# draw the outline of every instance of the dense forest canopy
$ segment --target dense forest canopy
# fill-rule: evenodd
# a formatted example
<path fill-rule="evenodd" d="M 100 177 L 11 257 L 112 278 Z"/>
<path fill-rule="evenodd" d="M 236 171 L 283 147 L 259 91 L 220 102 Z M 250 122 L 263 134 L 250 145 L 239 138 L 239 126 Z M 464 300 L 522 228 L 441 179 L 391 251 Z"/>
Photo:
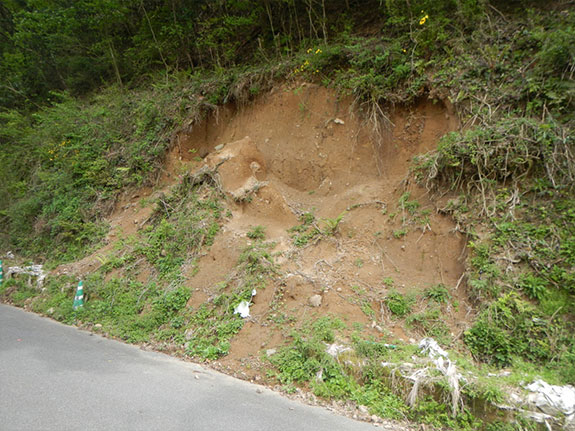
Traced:
<path fill-rule="evenodd" d="M 78 95 L 113 81 L 123 84 L 138 80 L 157 69 L 193 71 L 202 67 L 228 67 L 293 54 L 304 44 L 354 34 L 377 34 L 389 38 L 413 31 L 413 19 L 419 20 L 423 10 L 431 17 L 428 24 L 437 29 L 446 26 L 463 31 L 472 30 L 480 16 L 489 9 L 482 0 L 403 1 L 391 0 L 171 0 L 5 0 L 0 6 L 0 72 L 1 76 L 0 101 L 1 106 L 17 106 L 49 100 L 51 91 L 65 91 Z M 514 2 L 501 2 L 504 7 L 511 7 Z"/>

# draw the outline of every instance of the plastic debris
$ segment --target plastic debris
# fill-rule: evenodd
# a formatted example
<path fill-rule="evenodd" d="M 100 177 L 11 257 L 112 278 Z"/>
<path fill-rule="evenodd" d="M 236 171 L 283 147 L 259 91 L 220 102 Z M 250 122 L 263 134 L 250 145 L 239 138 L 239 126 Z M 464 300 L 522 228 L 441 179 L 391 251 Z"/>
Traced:
<path fill-rule="evenodd" d="M 350 348 L 336 343 L 332 343 L 334 344 L 327 345 L 326 353 L 335 358 L 340 354 L 346 351 L 348 351 L 352 349 Z"/>
<path fill-rule="evenodd" d="M 6 278 L 10 277 L 13 274 L 19 274 L 28 275 L 32 276 L 37 277 L 37 287 L 39 288 L 41 287 L 46 276 L 43 270 L 43 265 L 29 265 L 31 266 L 20 267 L 16 266 L 12 267 L 8 267 L 6 273 Z"/>
<path fill-rule="evenodd" d="M 545 413 L 552 415 L 558 411 L 562 413 L 566 416 L 574 416 L 571 420 L 575 419 L 575 386 L 567 385 L 563 386 L 551 385 L 540 379 L 526 386 L 526 389 L 533 393 L 528 396 L 528 402 L 534 405 Z"/>
<path fill-rule="evenodd" d="M 250 309 L 249 311 L 250 302 L 244 300 L 239 303 L 234 309 L 234 314 L 239 314 L 241 318 L 246 318 L 250 316 Z"/>
<path fill-rule="evenodd" d="M 454 362 L 450 360 L 447 352 L 441 348 L 437 342 L 431 338 L 425 338 L 420 341 L 419 346 L 423 353 L 427 353 L 428 357 L 433 361 L 437 370 L 441 372 L 446 377 L 451 393 L 451 403 L 452 413 L 455 417 L 459 409 L 460 399 L 460 390 L 459 381 L 462 376 L 458 373 Z M 408 399 L 411 405 L 415 402 L 419 385 L 421 381 L 428 376 L 427 369 L 419 369 L 408 378 L 415 382 Z"/>
<path fill-rule="evenodd" d="M 249 301 L 244 300 L 239 303 L 234 309 L 234 314 L 239 314 L 241 318 L 246 318 L 250 316 L 250 312 L 249 308 L 251 303 L 251 299 L 258 294 L 254 288 L 251 293 L 251 297 Z"/>
<path fill-rule="evenodd" d="M 448 353 L 440 347 L 438 343 L 434 339 L 430 338 L 425 338 L 420 341 L 419 346 L 423 353 L 428 353 L 428 355 L 431 359 L 435 359 L 439 356 L 446 358 L 448 358 Z"/>

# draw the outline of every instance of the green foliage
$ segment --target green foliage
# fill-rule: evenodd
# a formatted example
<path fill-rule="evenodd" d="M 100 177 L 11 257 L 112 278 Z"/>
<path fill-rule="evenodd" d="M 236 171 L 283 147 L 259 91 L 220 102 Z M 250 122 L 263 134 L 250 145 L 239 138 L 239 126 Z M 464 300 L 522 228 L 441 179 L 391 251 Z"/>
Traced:
<path fill-rule="evenodd" d="M 144 256 L 157 270 L 161 277 L 168 278 L 176 275 L 180 267 L 186 260 L 190 260 L 199 254 L 203 247 L 210 246 L 219 230 L 222 209 L 219 193 L 208 180 L 195 184 L 190 183 L 185 176 L 179 185 L 175 188 L 170 196 L 161 198 L 157 205 L 154 223 L 144 228 L 142 241 L 138 242 L 134 249 L 134 254 Z"/>
<path fill-rule="evenodd" d="M 423 335 L 435 338 L 438 342 L 447 344 L 449 341 L 449 329 L 444 321 L 442 311 L 437 307 L 429 308 L 422 312 L 410 315 L 406 319 L 406 326 L 415 328 L 423 334 Z"/>
<path fill-rule="evenodd" d="M 428 288 L 424 290 L 424 297 L 425 297 L 439 304 L 444 304 L 449 302 L 452 297 L 447 288 L 443 284 L 439 284 Z"/>
<path fill-rule="evenodd" d="M 247 233 L 247 237 L 251 239 L 257 240 L 261 240 L 265 239 L 265 227 L 261 226 L 255 226 Z"/>
<path fill-rule="evenodd" d="M 398 317 L 403 317 L 411 312 L 411 305 L 412 301 L 404 295 L 396 291 L 392 291 L 385 297 L 384 301 L 386 305 L 393 314 Z"/>
<path fill-rule="evenodd" d="M 178 113 L 173 111 L 173 99 L 165 89 L 153 89 L 130 93 L 126 93 L 116 88 L 112 88 L 84 102 L 60 94 L 51 107 L 39 111 L 29 118 L 10 115 L 0 116 L 7 142 L 0 157 L 0 177 L 6 180 L 8 196 L 0 204 L 8 237 L 0 238 L 16 249 L 30 253 L 39 254 L 49 252 L 52 259 L 73 259 L 82 254 L 86 247 L 95 244 L 105 234 L 105 227 L 100 220 L 110 211 L 115 196 L 125 187 L 149 184 L 150 176 L 158 167 L 169 142 L 168 131 Z"/>
<path fill-rule="evenodd" d="M 320 229 L 316 225 L 315 221 L 315 217 L 312 213 L 307 213 L 301 214 L 300 219 L 301 224 L 293 227 L 288 230 L 292 235 L 294 241 L 294 245 L 298 247 L 303 247 L 307 245 L 310 241 L 317 237 L 321 233 Z"/>
<path fill-rule="evenodd" d="M 324 225 L 325 226 L 322 230 L 323 235 L 333 235 L 337 232 L 338 227 L 346 213 L 345 211 L 344 211 L 335 218 L 322 218 L 321 221 Z"/>
<path fill-rule="evenodd" d="M 465 333 L 465 341 L 474 355 L 480 360 L 502 366 L 510 365 L 513 355 L 519 355 L 533 361 L 544 362 L 550 360 L 561 346 L 556 345 L 565 335 L 562 326 L 559 321 L 552 322 L 532 305 L 522 300 L 515 293 L 507 293 L 492 303 L 482 312 L 473 327 Z"/>

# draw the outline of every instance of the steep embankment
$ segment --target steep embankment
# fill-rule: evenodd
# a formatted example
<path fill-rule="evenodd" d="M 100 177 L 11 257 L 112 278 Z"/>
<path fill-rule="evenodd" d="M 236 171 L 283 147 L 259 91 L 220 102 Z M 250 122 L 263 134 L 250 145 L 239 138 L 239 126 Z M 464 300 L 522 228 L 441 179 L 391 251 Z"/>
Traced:
<path fill-rule="evenodd" d="M 341 100 L 328 89 L 309 84 L 279 88 L 248 106 L 227 106 L 212 117 L 178 134 L 167 157 L 162 182 L 157 190 L 145 189 L 128 195 L 118 206 L 110 220 L 111 229 L 106 246 L 78 263 L 58 267 L 57 274 L 70 273 L 82 276 L 97 269 L 106 259 L 102 257 L 120 247 L 116 238 L 133 235 L 146 226 L 156 204 L 157 196 L 170 193 L 170 187 L 186 173 L 194 173 L 207 166 L 217 172 L 226 197 L 225 206 L 229 212 L 210 248 L 184 273 L 185 283 L 193 292 L 188 305 L 195 308 L 214 297 L 223 284 L 233 279 L 241 251 L 255 241 L 248 236 L 256 226 L 263 226 L 279 273 L 254 299 L 250 318 L 231 342 L 230 354 L 222 362 L 234 368 L 240 366 L 248 357 L 257 358 L 262 350 L 282 345 L 286 327 L 273 323 L 280 318 L 294 326 L 310 318 L 329 314 L 342 319 L 350 327 L 359 323 L 375 336 L 387 335 L 405 341 L 423 335 L 416 325 L 406 326 L 385 305 L 385 298 L 392 292 L 409 297 L 434 286 L 443 285 L 458 305 L 443 314 L 436 335 L 451 339 L 458 338 L 466 327 L 466 319 L 472 311 L 463 283 L 465 242 L 452 220 L 437 212 L 437 202 L 431 202 L 424 190 L 410 183 L 408 177 L 410 158 L 432 149 L 442 135 L 456 127 L 458 119 L 440 101 L 422 100 L 413 107 L 397 109 L 389 120 L 384 136 L 374 136 L 370 127 L 346 100 Z M 137 268 L 137 280 L 144 282 L 157 274 L 143 262 Z M 303 225 L 300 219 L 303 214 L 313 214 L 305 231 L 290 231 L 294 226 Z M 415 312 L 426 304 L 414 304 Z"/>

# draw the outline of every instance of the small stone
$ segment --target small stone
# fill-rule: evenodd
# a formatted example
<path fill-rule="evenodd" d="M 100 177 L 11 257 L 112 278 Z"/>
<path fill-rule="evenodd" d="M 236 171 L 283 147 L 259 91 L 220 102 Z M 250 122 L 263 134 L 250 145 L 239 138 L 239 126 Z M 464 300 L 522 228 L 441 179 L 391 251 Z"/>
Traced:
<path fill-rule="evenodd" d="M 133 223 L 136 224 L 138 224 L 138 220 L 136 219 L 134 219 Z"/>
<path fill-rule="evenodd" d="M 313 307 L 320 307 L 322 302 L 322 296 L 317 294 L 312 296 L 308 299 L 308 301 L 309 305 Z"/>
<path fill-rule="evenodd" d="M 401 248 L 402 251 L 405 251 L 406 248 L 405 245 L 402 245 Z"/>
<path fill-rule="evenodd" d="M 380 418 L 376 415 L 372 415 L 371 418 L 372 422 L 376 423 L 380 422 Z"/>
<path fill-rule="evenodd" d="M 193 329 L 191 328 L 190 328 L 186 330 L 184 334 L 186 340 L 189 341 L 193 337 L 194 333 Z"/>
<path fill-rule="evenodd" d="M 338 118 L 335 118 L 334 121 L 335 125 L 336 124 L 344 125 L 345 123 L 344 121 Z"/>
<path fill-rule="evenodd" d="M 94 329 L 100 329 L 104 326 L 103 325 L 98 323 L 94 325 Z"/>
<path fill-rule="evenodd" d="M 368 408 L 366 406 L 362 405 L 360 405 L 359 407 L 358 405 L 358 410 L 363 414 L 368 414 L 369 412 Z"/>
<path fill-rule="evenodd" d="M 162 249 L 160 253 L 161 258 L 162 257 L 166 257 L 167 255 L 167 251 L 164 249 Z"/>
<path fill-rule="evenodd" d="M 224 144 L 220 144 L 216 146 L 215 145 L 215 150 L 218 151 L 222 150 L 224 148 Z"/>
<path fill-rule="evenodd" d="M 55 310 L 54 309 L 52 306 L 51 309 L 50 307 L 47 311 L 47 314 L 53 314 Z"/>
<path fill-rule="evenodd" d="M 199 380 L 199 376 L 197 375 L 195 375 L 195 379 L 198 380 Z"/>
<path fill-rule="evenodd" d="M 266 352 L 266 356 L 269 357 L 273 356 L 273 355 L 278 352 L 277 351 L 276 349 L 267 349 Z"/>
<path fill-rule="evenodd" d="M 340 287 L 339 286 L 336 290 L 338 291 L 336 292 L 342 292 L 342 288 Z"/>
<path fill-rule="evenodd" d="M 257 388 L 256 391 L 256 393 L 260 394 L 264 392 L 263 391 L 261 388 Z"/>

